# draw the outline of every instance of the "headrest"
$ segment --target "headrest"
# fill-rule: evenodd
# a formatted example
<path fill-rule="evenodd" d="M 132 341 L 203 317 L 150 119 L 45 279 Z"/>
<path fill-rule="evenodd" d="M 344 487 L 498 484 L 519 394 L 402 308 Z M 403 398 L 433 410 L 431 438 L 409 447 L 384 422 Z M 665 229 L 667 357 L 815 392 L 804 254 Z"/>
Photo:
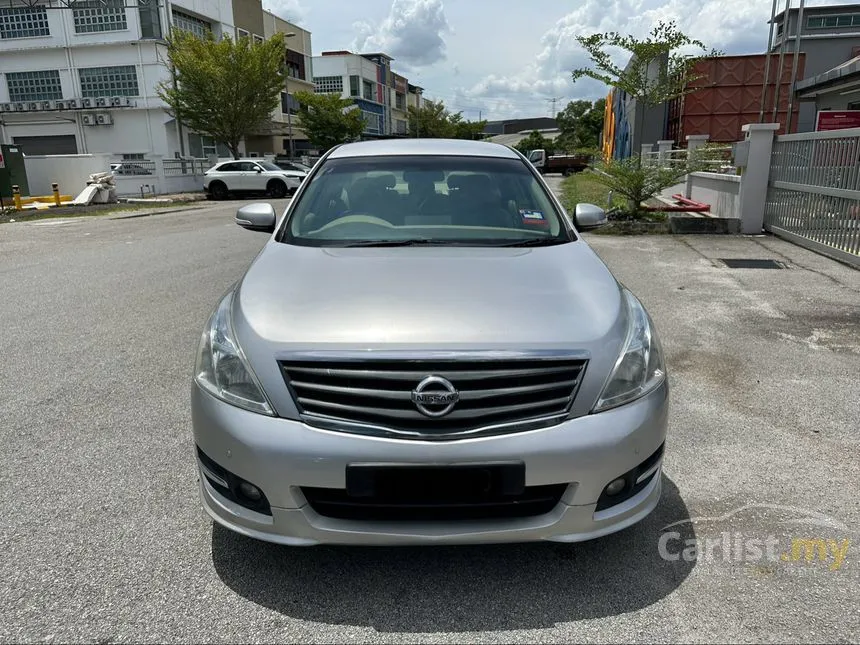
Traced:
<path fill-rule="evenodd" d="M 440 182 L 445 179 L 444 174 L 441 170 L 409 170 L 404 172 L 403 176 L 405 181 L 408 183 L 417 182 L 425 182 L 429 181 L 434 182 Z"/>
<path fill-rule="evenodd" d="M 453 173 L 448 176 L 447 181 L 447 186 L 452 189 L 457 189 L 462 187 L 465 179 L 469 176 L 461 173 Z"/>
<path fill-rule="evenodd" d="M 395 175 L 392 173 L 382 175 L 373 177 L 374 184 L 382 188 L 395 188 L 397 181 Z"/>

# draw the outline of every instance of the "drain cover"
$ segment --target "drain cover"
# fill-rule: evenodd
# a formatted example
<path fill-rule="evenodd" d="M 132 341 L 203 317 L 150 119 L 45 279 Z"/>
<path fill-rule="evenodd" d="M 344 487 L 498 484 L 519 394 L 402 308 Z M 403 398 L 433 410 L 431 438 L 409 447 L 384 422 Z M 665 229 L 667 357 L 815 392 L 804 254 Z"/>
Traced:
<path fill-rule="evenodd" d="M 734 258 L 721 258 L 720 261 L 724 263 L 728 268 L 743 269 L 784 269 L 785 265 L 777 261 L 770 259 L 756 259 Z"/>

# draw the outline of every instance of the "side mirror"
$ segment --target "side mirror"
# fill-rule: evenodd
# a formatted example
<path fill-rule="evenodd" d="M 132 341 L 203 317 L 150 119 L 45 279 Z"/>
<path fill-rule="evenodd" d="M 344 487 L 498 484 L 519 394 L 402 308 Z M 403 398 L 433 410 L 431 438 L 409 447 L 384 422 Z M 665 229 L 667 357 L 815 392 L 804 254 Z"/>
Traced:
<path fill-rule="evenodd" d="M 262 169 L 258 166 L 256 168 L 256 173 L 260 174 L 262 173 Z"/>
<path fill-rule="evenodd" d="M 270 233 L 274 232 L 276 224 L 276 214 L 274 209 L 271 204 L 265 203 L 253 203 L 239 208 L 235 217 L 235 223 L 249 230 Z"/>
<path fill-rule="evenodd" d="M 587 203 L 581 203 L 576 205 L 574 218 L 576 227 L 581 230 L 585 230 L 597 228 L 607 224 L 608 222 L 605 211 L 601 208 L 595 205 Z"/>

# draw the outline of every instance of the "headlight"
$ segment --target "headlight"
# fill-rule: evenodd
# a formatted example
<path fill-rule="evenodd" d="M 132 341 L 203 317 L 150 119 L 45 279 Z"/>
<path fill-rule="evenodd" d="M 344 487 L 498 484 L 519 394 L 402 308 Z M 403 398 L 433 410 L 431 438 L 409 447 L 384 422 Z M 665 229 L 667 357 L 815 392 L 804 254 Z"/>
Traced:
<path fill-rule="evenodd" d="M 661 344 L 649 316 L 642 305 L 632 293 L 624 289 L 623 294 L 628 312 L 628 330 L 624 345 L 607 382 L 595 407 L 594 412 L 598 412 L 630 402 L 643 396 L 657 387 L 666 379 L 666 373 Z"/>
<path fill-rule="evenodd" d="M 195 369 L 195 380 L 203 388 L 214 396 L 228 403 L 253 412 L 274 416 L 274 412 L 235 339 L 230 319 L 230 310 L 233 297 L 232 291 L 221 301 L 209 320 L 200 341 Z"/>

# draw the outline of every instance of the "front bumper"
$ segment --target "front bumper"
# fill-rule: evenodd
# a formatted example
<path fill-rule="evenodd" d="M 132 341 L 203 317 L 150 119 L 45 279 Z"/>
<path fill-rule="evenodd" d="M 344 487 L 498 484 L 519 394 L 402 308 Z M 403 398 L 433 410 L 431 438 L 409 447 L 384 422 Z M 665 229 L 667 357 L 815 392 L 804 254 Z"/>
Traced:
<path fill-rule="evenodd" d="M 200 494 L 204 508 L 214 520 L 231 530 L 258 539 L 295 546 L 326 544 L 378 545 L 495 543 L 545 540 L 563 542 L 583 541 L 616 532 L 642 520 L 655 508 L 660 498 L 662 457 L 646 485 L 629 499 L 599 511 L 595 507 L 607 483 L 638 466 L 664 444 L 667 430 L 668 388 L 666 384 L 636 402 L 598 414 L 577 418 L 553 427 L 516 434 L 441 442 L 428 442 L 360 436 L 312 428 L 300 422 L 254 414 L 219 401 L 195 385 L 192 389 L 192 421 L 196 445 L 206 456 L 231 473 L 258 486 L 267 497 L 271 514 L 253 511 L 221 494 L 200 470 Z M 311 507 L 301 490 L 305 487 L 344 489 L 348 463 L 453 464 L 506 461 L 513 459 L 525 462 L 526 486 L 566 484 L 563 496 L 550 512 L 531 517 L 439 522 L 346 520 L 322 516 Z"/>

